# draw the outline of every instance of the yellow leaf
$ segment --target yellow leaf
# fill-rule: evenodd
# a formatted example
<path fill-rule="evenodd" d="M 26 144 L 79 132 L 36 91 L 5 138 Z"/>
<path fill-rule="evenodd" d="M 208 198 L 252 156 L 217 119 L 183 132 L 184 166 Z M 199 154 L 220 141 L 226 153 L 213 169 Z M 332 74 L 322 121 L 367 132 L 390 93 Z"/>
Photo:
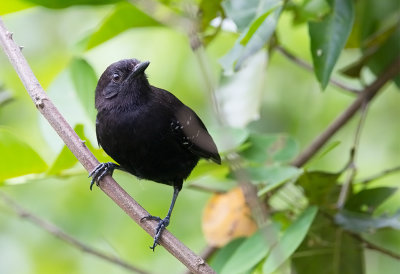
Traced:
<path fill-rule="evenodd" d="M 250 236 L 257 230 L 257 226 L 255 222 L 252 218 L 250 209 L 246 203 L 244 196 L 240 188 L 235 188 L 228 192 L 223 194 L 214 194 L 208 202 L 203 213 L 202 228 L 206 239 L 209 245 L 220 247 L 231 241 L 232 239 L 245 236 Z"/>

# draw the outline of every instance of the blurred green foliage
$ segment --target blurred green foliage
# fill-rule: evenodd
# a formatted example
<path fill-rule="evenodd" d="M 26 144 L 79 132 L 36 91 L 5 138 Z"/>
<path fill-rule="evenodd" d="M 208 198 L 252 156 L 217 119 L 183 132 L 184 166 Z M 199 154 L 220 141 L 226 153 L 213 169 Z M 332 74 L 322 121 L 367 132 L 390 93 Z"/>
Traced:
<path fill-rule="evenodd" d="M 260 201 L 265 202 L 271 212 L 267 226 L 270 236 L 265 239 L 265 227 L 247 239 L 236 239 L 220 249 L 208 260 L 218 273 L 290 273 L 291 269 L 297 273 L 398 273 L 398 260 L 379 252 L 366 249 L 351 233 L 355 233 L 382 248 L 400 254 L 399 230 L 400 194 L 398 190 L 399 172 L 361 184 L 360 180 L 400 164 L 400 127 L 395 118 L 400 116 L 399 95 L 400 76 L 371 104 L 357 150 L 357 173 L 342 211 L 336 208 L 341 185 L 348 177 L 347 169 L 358 120 L 354 119 L 337 133 L 318 155 L 304 167 L 294 167 L 289 164 L 334 118 L 354 100 L 354 95 L 328 85 L 332 78 L 359 90 L 379 76 L 392 61 L 399 57 L 400 9 L 397 1 L 297 0 L 149 1 L 146 7 L 144 1 L 92 0 L 15 0 L 1 2 L 0 14 L 17 43 L 24 46 L 23 52 L 43 87 L 77 133 L 99 160 L 108 161 L 109 157 L 96 146 L 94 96 L 96 80 L 109 64 L 120 59 L 133 58 L 152 61 L 147 73 L 151 84 L 171 91 L 200 115 L 207 125 L 225 159 L 233 153 L 239 154 L 245 175 L 257 188 Z M 35 108 L 4 54 L 0 55 L 0 189 L 40 216 L 50 220 L 65 231 L 89 245 L 118 256 L 151 273 L 177 273 L 184 270 L 183 266 L 161 247 L 153 254 L 147 247 L 153 240 L 96 188 L 90 193 L 88 175 Z M 126 273 L 123 269 L 70 247 L 48 235 L 42 230 L 16 218 L 4 202 L 0 200 L 0 273 Z M 197 253 L 206 246 L 201 230 L 201 211 L 210 195 L 190 187 L 192 183 L 224 191 L 236 184 L 235 170 L 226 161 L 220 166 L 201 161 L 188 180 L 175 208 L 169 230 Z M 114 177 L 150 213 L 163 216 L 173 190 L 167 186 L 141 181 L 128 174 L 116 170 Z M 189 36 L 181 30 L 190 26 L 165 25 L 165 13 L 148 13 L 152 5 L 178 18 L 183 15 L 198 24 L 196 35 L 207 46 L 192 52 Z M 276 46 L 282 47 L 314 65 L 313 74 L 276 52 Z M 214 112 L 207 90 L 215 88 L 219 112 Z"/>

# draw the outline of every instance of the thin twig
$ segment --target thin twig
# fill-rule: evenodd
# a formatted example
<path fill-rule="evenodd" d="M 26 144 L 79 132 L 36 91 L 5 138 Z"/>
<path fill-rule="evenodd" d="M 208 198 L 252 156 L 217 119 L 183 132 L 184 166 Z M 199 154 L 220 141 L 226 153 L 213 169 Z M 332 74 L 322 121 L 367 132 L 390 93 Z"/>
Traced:
<path fill-rule="evenodd" d="M 187 185 L 187 189 L 188 188 L 196 190 L 201 191 L 208 193 L 212 193 L 221 194 L 226 193 L 226 191 L 222 189 L 219 189 L 208 186 L 203 185 L 195 183 L 190 183 Z"/>
<path fill-rule="evenodd" d="M 359 241 L 364 244 L 365 248 L 375 250 L 381 253 L 389 256 L 395 259 L 400 260 L 400 254 L 396 253 L 372 243 L 365 239 L 360 235 L 354 232 L 347 230 L 343 229 L 342 231 L 353 237 L 355 239 Z M 329 220 L 331 224 L 339 229 L 341 228 L 335 223 L 334 218 L 334 217 L 324 210 L 320 209 L 319 211 L 323 216 Z"/>
<path fill-rule="evenodd" d="M 303 166 L 307 161 L 313 157 L 326 142 L 343 126 L 348 122 L 361 107 L 363 103 L 368 102 L 373 99 L 384 85 L 396 75 L 400 72 L 400 57 L 392 62 L 387 68 L 372 84 L 368 86 L 362 91 L 351 105 L 344 111 L 318 136 L 314 140 L 292 163 L 293 166 L 299 167 Z"/>
<path fill-rule="evenodd" d="M 355 177 L 357 171 L 356 160 L 356 155 L 358 150 L 361 134 L 362 129 L 364 125 L 368 109 L 368 102 L 365 102 L 361 109 L 361 113 L 359 122 L 357 126 L 355 134 L 353 147 L 351 147 L 349 164 L 347 166 L 349 172 L 345 182 L 342 185 L 337 204 L 337 208 L 341 209 L 344 205 L 346 201 L 348 195 L 349 189 Z"/>
<path fill-rule="evenodd" d="M 84 141 L 81 140 L 54 105 L 45 92 L 34 75 L 18 46 L 12 39 L 12 34 L 5 27 L 0 16 L 0 43 L 10 62 L 19 76 L 35 105 L 42 114 L 71 151 L 87 171 L 91 172 L 99 163 L 93 154 L 87 148 Z M 126 191 L 119 186 L 111 176 L 107 175 L 100 183 L 100 189 L 105 193 L 139 225 L 148 233 L 153 237 L 157 225 L 157 221 L 152 221 L 140 222 L 142 218 L 149 215 Z M 184 245 L 167 230 L 165 230 L 160 239 L 160 244 L 194 273 L 215 273 L 205 261 Z"/>
<path fill-rule="evenodd" d="M 364 244 L 365 248 L 372 249 L 370 250 L 375 250 L 379 252 L 389 256 L 395 259 L 400 260 L 400 254 L 398 254 L 392 251 L 381 247 L 365 239 L 360 235 L 347 230 L 344 230 L 345 232 L 362 243 Z"/>
<path fill-rule="evenodd" d="M 275 48 L 275 49 L 290 60 L 294 62 L 294 63 L 307 70 L 313 72 L 313 66 L 305 61 L 289 52 L 287 49 L 279 45 L 278 44 Z M 339 88 L 346 91 L 350 92 L 354 94 L 358 94 L 359 90 L 349 86 L 339 81 L 332 78 L 330 80 L 330 84 Z"/>
<path fill-rule="evenodd" d="M 396 166 L 398 167 L 395 167 L 385 170 L 374 175 L 363 179 L 357 182 L 358 185 L 358 183 L 363 184 L 367 184 L 370 182 L 383 177 L 391 174 L 396 172 L 400 172 L 400 166 Z"/>
<path fill-rule="evenodd" d="M 32 223 L 53 235 L 59 239 L 73 246 L 82 251 L 90 254 L 100 258 L 124 268 L 132 272 L 144 274 L 148 274 L 149 273 L 136 267 L 124 261 L 117 257 L 104 253 L 93 248 L 87 245 L 75 238 L 66 233 L 59 228 L 53 224 L 41 218 L 29 211 L 25 209 L 14 200 L 12 199 L 4 193 L 0 192 L 0 197 L 9 208 L 13 209 L 16 214 L 22 218 Z"/>

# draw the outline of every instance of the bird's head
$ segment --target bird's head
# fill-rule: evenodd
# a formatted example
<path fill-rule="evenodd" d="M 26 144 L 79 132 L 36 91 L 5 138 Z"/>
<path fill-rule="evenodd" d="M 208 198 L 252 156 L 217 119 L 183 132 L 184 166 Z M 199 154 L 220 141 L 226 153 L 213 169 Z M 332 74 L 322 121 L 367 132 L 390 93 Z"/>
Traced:
<path fill-rule="evenodd" d="M 149 88 L 149 84 L 146 76 L 144 72 L 150 63 L 149 61 L 141 62 L 136 59 L 125 59 L 114 63 L 107 67 L 99 79 L 96 89 L 96 109 L 99 103 L 119 97 L 123 98 L 125 100 L 129 100 L 129 98 L 135 98 L 141 96 L 144 90 Z"/>

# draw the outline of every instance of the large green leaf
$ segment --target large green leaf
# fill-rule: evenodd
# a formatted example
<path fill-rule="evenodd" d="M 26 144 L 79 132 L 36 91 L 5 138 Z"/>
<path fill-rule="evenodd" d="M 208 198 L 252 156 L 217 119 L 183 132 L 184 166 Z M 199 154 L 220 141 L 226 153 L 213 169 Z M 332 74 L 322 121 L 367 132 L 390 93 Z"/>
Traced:
<path fill-rule="evenodd" d="M 318 21 L 322 19 L 326 14 L 330 12 L 330 7 L 327 0 L 305 0 L 299 3 L 293 2 L 287 9 L 294 9 L 294 23 L 299 24 L 304 23 L 310 21 Z"/>
<path fill-rule="evenodd" d="M 214 130 L 212 135 L 215 142 L 220 152 L 227 152 L 236 150 L 240 145 L 244 143 L 247 138 L 249 134 L 247 130 L 242 128 L 235 128 L 226 126 L 222 126 Z"/>
<path fill-rule="evenodd" d="M 385 0 L 383 5 L 383 1 L 370 0 L 364 0 L 357 3 L 359 10 L 359 26 L 360 28 L 358 37 L 361 45 L 365 45 L 367 41 L 379 31 L 387 26 L 388 20 L 393 20 L 398 21 L 398 18 L 400 10 L 400 6 L 398 0 Z"/>
<path fill-rule="evenodd" d="M 232 19 L 235 23 L 239 31 L 244 31 L 251 23 L 255 18 L 261 15 L 260 12 L 263 12 L 259 9 L 264 9 L 264 7 L 268 2 L 268 0 L 250 0 L 246 1 L 240 0 L 226 0 L 222 2 L 222 6 L 227 16 Z"/>
<path fill-rule="evenodd" d="M 292 255 L 302 242 L 306 235 L 317 213 L 317 207 L 313 206 L 305 210 L 297 219 L 297 220 L 286 229 L 278 243 L 274 246 L 263 265 L 263 274 L 267 274 L 272 273 L 276 270 Z"/>
<path fill-rule="evenodd" d="M 277 165 L 275 166 L 270 166 L 246 167 L 245 169 L 247 173 L 250 177 L 253 183 L 254 182 L 262 185 L 262 187 L 258 193 L 260 196 L 271 190 L 291 180 L 295 180 L 302 172 L 302 170 L 292 166 L 281 166 Z"/>
<path fill-rule="evenodd" d="M 354 12 L 353 1 L 345 0 L 328 0 L 332 7 L 332 13 L 320 22 L 309 22 L 309 31 L 311 42 L 311 50 L 314 67 L 314 71 L 319 82 L 324 90 L 329 81 L 333 69 L 341 52 L 344 47 L 353 25 L 354 17 Z"/>
<path fill-rule="evenodd" d="M 306 239 L 305 239 L 292 257 L 292 262 L 293 272 L 299 274 L 321 273 L 328 274 L 361 274 L 365 273 L 364 269 L 364 265 L 363 251 L 360 242 L 347 234 L 340 228 L 333 225 L 331 220 L 325 217 L 322 213 L 318 213 L 311 227 Z"/>
<path fill-rule="evenodd" d="M 306 196 L 311 204 L 313 204 L 330 208 L 334 209 L 340 189 L 339 185 L 337 185 L 337 181 L 341 173 L 329 173 L 318 171 L 306 171 L 298 178 L 297 184 L 303 187 Z"/>
<path fill-rule="evenodd" d="M 265 185 L 259 189 L 258 194 L 259 196 L 263 195 L 268 192 L 290 181 L 295 181 L 298 176 L 302 174 L 303 171 L 300 169 L 292 169 L 292 167 L 282 167 L 275 170 L 275 176 L 270 179 L 272 180 L 267 181 Z"/>
<path fill-rule="evenodd" d="M 26 2 L 26 1 L 17 0 L 9 1 L 3 0 L 0 6 L 0 15 L 2 15 L 18 11 L 26 9 L 34 6 L 34 4 Z"/>
<path fill-rule="evenodd" d="M 218 273 L 220 273 L 222 269 L 231 256 L 232 256 L 237 249 L 243 242 L 246 238 L 238 238 L 233 240 L 223 247 L 216 252 L 216 253 L 212 258 L 210 262 L 210 266 Z"/>
<path fill-rule="evenodd" d="M 389 187 L 378 187 L 376 188 L 372 188 L 363 190 L 349 197 L 345 205 L 345 209 L 350 211 L 362 213 L 366 213 L 373 214 L 376 208 L 381 205 L 384 201 L 393 195 L 397 190 L 397 188 Z"/>
<path fill-rule="evenodd" d="M 43 172 L 47 169 L 47 165 L 41 157 L 27 144 L 21 140 L 11 132 L 5 129 L 0 127 L 0 182 L 6 179 L 29 174 L 34 173 L 39 173 Z"/>
<path fill-rule="evenodd" d="M 72 153 L 66 145 L 64 145 L 60 153 L 46 174 L 53 175 L 59 175 L 65 170 L 72 168 L 78 161 L 76 157 Z M 85 144 L 88 148 L 96 157 L 100 162 L 110 161 L 110 159 L 103 150 L 94 148 L 89 140 L 85 135 L 83 125 L 79 124 L 75 126 L 74 130 L 80 138 L 80 139 L 85 141 Z"/>
<path fill-rule="evenodd" d="M 289 136 L 282 134 L 270 135 L 258 134 L 254 133 L 249 136 L 246 142 L 249 146 L 241 152 L 241 156 L 248 160 L 252 162 L 264 163 L 279 162 L 289 162 L 298 152 L 298 146 L 295 140 Z"/>
<path fill-rule="evenodd" d="M 383 43 L 372 57 L 368 60 L 367 65 L 373 73 L 378 76 L 385 71 L 390 64 L 400 57 L 400 25 L 397 20 L 397 26 L 395 30 L 389 38 Z M 394 80 L 396 84 L 400 87 L 400 75 L 397 75 Z"/>
<path fill-rule="evenodd" d="M 251 56 L 263 47 L 270 38 L 274 32 L 283 6 L 283 1 L 279 0 L 241 1 L 234 0 L 223 2 L 223 6 L 226 13 L 236 24 L 239 30 L 243 30 L 243 31 L 231 50 L 219 60 L 226 74 L 232 74 L 233 71 L 238 71 L 241 67 L 247 58 Z"/>
<path fill-rule="evenodd" d="M 201 18 L 201 22 L 200 27 L 203 31 L 208 27 L 210 22 L 215 18 L 219 15 L 218 14 L 222 11 L 221 1 L 223 0 L 215 0 L 211 1 L 207 0 L 202 0 L 199 5 L 199 13 Z"/>
<path fill-rule="evenodd" d="M 335 218 L 335 222 L 342 227 L 347 230 L 358 232 L 369 232 L 374 231 L 378 229 L 385 228 L 391 228 L 395 229 L 400 230 L 400 210 L 396 213 L 392 215 L 384 215 L 376 217 L 367 214 L 343 210 L 337 214 L 336 214 Z"/>
<path fill-rule="evenodd" d="M 96 111 L 94 105 L 94 93 L 97 83 L 97 78 L 96 74 L 94 70 L 91 66 L 86 60 L 80 58 L 76 58 L 71 61 L 70 67 L 70 74 L 78 97 L 83 107 L 87 113 L 90 119 L 94 122 L 96 115 Z"/>
<path fill-rule="evenodd" d="M 49 8 L 58 9 L 60 9 L 68 7 L 75 5 L 98 5 L 111 4 L 122 1 L 127 1 L 125 0 L 25 0 L 26 2 L 30 2 L 35 4 Z"/>
<path fill-rule="evenodd" d="M 85 49 L 90 49 L 97 46 L 102 43 L 106 41 L 131 28 L 139 27 L 143 27 L 160 26 L 160 23 L 155 20 L 134 6 L 129 3 L 124 2 L 117 5 L 111 15 L 106 18 L 101 24 L 97 31 L 94 32 L 89 38 Z"/>
<path fill-rule="evenodd" d="M 274 225 L 270 225 L 265 228 L 258 231 L 252 236 L 245 240 L 236 250 L 226 263 L 221 272 L 221 274 L 229 274 L 242 273 L 251 270 L 255 266 L 267 255 L 270 250 L 273 243 L 268 243 L 265 235 L 271 235 L 276 234 Z M 270 232 L 266 232 L 264 229 L 272 230 L 275 233 Z"/>

